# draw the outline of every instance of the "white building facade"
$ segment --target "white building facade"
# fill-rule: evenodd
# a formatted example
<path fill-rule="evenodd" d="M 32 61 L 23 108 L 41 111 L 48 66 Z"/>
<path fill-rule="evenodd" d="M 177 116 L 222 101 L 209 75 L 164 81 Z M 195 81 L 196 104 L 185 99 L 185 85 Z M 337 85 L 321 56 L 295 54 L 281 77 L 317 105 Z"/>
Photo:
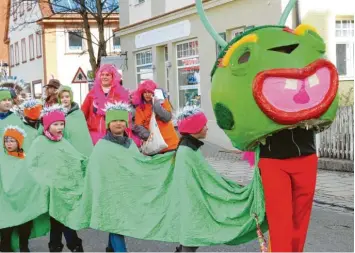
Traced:
<path fill-rule="evenodd" d="M 33 95 L 36 93 L 41 94 L 43 85 L 44 75 L 43 39 L 43 34 L 42 27 L 37 24 L 36 22 L 42 15 L 38 4 L 34 4 L 29 2 L 22 2 L 19 6 L 14 3 L 16 1 L 12 0 L 8 26 L 9 53 L 10 69 L 10 75 L 20 81 L 26 84 L 26 93 L 30 93 Z"/>
<path fill-rule="evenodd" d="M 83 23 L 81 18 L 77 13 L 66 14 L 53 13 L 53 9 L 42 3 L 40 3 L 22 1 L 20 6 L 12 4 L 8 31 L 9 45 L 10 71 L 12 76 L 16 76 L 18 80 L 24 80 L 28 88 L 26 92 L 30 93 L 33 97 L 40 98 L 43 93 L 42 87 L 52 78 L 59 79 L 62 84 L 72 87 L 74 95 L 74 99 L 77 103 L 81 104 L 89 90 L 88 84 L 72 84 L 72 80 L 80 67 L 86 75 L 92 69 L 90 64 L 86 37 L 83 28 Z M 106 21 L 104 32 L 104 36 L 107 40 L 107 55 L 114 55 L 120 53 L 120 41 L 118 37 L 114 37 L 113 30 L 118 27 L 119 21 L 118 14 L 112 14 Z M 99 33 L 96 21 L 90 20 L 90 29 L 94 43 L 93 46 L 96 57 L 98 48 L 96 38 L 99 38 Z M 11 0 L 14 2 L 19 3 L 15 0 Z"/>

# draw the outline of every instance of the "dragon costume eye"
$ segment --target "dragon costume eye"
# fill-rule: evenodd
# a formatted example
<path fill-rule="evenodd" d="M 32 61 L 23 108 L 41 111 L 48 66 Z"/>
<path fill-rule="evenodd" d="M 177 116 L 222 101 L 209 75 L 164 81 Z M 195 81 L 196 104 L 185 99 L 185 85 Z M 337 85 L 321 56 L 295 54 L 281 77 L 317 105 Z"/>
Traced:
<path fill-rule="evenodd" d="M 242 64 L 248 62 L 250 57 L 250 53 L 251 52 L 247 51 L 245 52 L 239 57 L 238 62 L 240 64 Z"/>

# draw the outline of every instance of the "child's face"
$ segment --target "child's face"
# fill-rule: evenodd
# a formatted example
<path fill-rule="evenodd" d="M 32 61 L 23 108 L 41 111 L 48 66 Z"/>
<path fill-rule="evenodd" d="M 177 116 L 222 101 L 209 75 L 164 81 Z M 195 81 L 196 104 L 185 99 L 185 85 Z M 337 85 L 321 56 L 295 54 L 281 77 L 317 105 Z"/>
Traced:
<path fill-rule="evenodd" d="M 18 150 L 18 142 L 14 138 L 7 136 L 5 136 L 4 141 L 5 148 L 7 151 L 8 152 L 14 152 Z"/>
<path fill-rule="evenodd" d="M 13 104 L 11 99 L 5 99 L 1 101 L 0 102 L 0 112 L 6 112 L 10 110 L 11 109 Z"/>
<path fill-rule="evenodd" d="M 198 133 L 198 139 L 205 139 L 207 135 L 208 128 L 207 125 L 205 125 L 202 130 Z"/>
<path fill-rule="evenodd" d="M 57 121 L 53 123 L 50 126 L 49 131 L 53 136 L 58 137 L 62 136 L 63 134 L 64 129 L 65 125 L 64 121 Z"/>
<path fill-rule="evenodd" d="M 126 121 L 118 120 L 116 121 L 114 121 L 110 122 L 109 127 L 110 130 L 113 135 L 118 135 L 116 136 L 123 135 L 125 130 L 126 130 L 127 124 L 126 126 Z"/>
<path fill-rule="evenodd" d="M 63 106 L 67 108 L 70 107 L 71 103 L 70 93 L 68 92 L 62 92 L 60 97 L 61 103 Z"/>

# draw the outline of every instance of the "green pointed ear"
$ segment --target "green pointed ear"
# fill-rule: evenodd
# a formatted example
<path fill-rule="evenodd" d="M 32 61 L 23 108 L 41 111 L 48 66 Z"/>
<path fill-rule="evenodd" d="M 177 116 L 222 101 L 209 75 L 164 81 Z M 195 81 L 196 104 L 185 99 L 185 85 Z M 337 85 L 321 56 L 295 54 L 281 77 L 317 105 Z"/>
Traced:
<path fill-rule="evenodd" d="M 297 0 L 289 0 L 289 1 L 283 13 L 282 14 L 279 22 L 278 25 L 284 26 L 288 17 L 290 13 L 294 7 Z"/>
<path fill-rule="evenodd" d="M 219 46 L 223 47 L 223 48 L 227 46 L 228 44 L 215 30 L 210 23 L 207 18 L 203 8 L 202 0 L 195 0 L 196 8 L 197 8 L 197 12 L 202 22 L 206 29 L 209 33 L 215 40 L 218 44 Z"/>

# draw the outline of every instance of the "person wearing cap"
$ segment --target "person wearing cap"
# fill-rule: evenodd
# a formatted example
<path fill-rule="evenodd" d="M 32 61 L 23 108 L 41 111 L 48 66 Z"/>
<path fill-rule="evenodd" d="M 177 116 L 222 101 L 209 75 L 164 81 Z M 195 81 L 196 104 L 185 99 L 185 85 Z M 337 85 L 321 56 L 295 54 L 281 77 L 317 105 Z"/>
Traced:
<path fill-rule="evenodd" d="M 58 102 L 67 110 L 66 117 L 66 127 L 64 133 L 64 137 L 80 152 L 86 156 L 89 157 L 93 149 L 93 145 L 86 121 L 85 117 L 79 106 L 73 99 L 73 94 L 72 89 L 68 86 L 63 86 L 59 89 L 58 96 Z"/>
<path fill-rule="evenodd" d="M 105 118 L 106 134 L 95 146 L 89 160 L 87 168 L 87 173 L 90 175 L 85 178 L 86 183 L 85 186 L 83 198 L 84 207 L 83 220 L 87 222 L 85 226 L 105 231 L 107 230 L 96 223 L 94 220 L 99 219 L 104 219 L 99 222 L 103 221 L 107 223 L 110 222 L 111 211 L 117 208 L 116 203 L 107 203 L 105 208 L 97 206 L 92 206 L 92 198 L 96 201 L 105 201 L 109 196 L 107 191 L 100 191 L 100 187 L 96 187 L 91 190 L 91 175 L 92 170 L 97 171 L 106 166 L 96 162 L 99 155 L 101 161 L 112 161 L 112 152 L 114 152 L 116 157 L 119 153 L 120 147 L 140 153 L 133 140 L 127 134 L 130 112 L 131 109 L 129 104 L 120 102 L 106 104 L 105 110 L 106 112 Z M 124 236 L 110 232 L 106 252 L 127 252 Z M 102 178 L 110 177 L 110 173 L 107 168 L 100 173 Z M 98 185 L 101 179 L 96 178 Z M 85 210 L 92 210 L 91 213 Z"/>
<path fill-rule="evenodd" d="M 0 139 L 2 139 L 5 127 L 8 125 L 15 125 L 21 127 L 22 129 L 24 125 L 22 121 L 19 116 L 11 111 L 11 109 L 13 105 L 13 99 L 11 93 L 11 89 L 4 87 L 0 87 Z M 4 149 L 0 149 L 0 153 L 2 153 Z"/>
<path fill-rule="evenodd" d="M 82 241 L 74 230 L 70 229 L 71 224 L 81 218 L 75 215 L 75 210 L 80 206 L 79 202 L 82 194 L 87 158 L 73 147 L 63 136 L 66 123 L 65 110 L 61 105 L 55 105 L 51 107 L 44 108 L 42 113 L 43 131 L 33 142 L 26 158 L 29 171 L 35 180 L 43 187 L 49 190 L 49 211 L 51 226 L 49 248 L 49 252 L 61 252 L 63 248 L 62 239 L 63 232 L 67 241 L 67 247 L 73 252 L 83 252 Z"/>
<path fill-rule="evenodd" d="M 0 154 L 0 184 L 3 192 L 0 196 L 1 207 L 0 226 L 0 238 L 1 236 L 0 249 L 1 252 L 13 252 L 18 246 L 21 252 L 30 252 L 28 246 L 29 240 L 34 223 L 32 221 L 47 212 L 47 193 L 35 183 L 24 168 L 25 153 L 23 147 L 24 140 L 26 136 L 26 132 L 17 126 L 7 126 L 3 135 L 3 147 L 6 153 Z M 39 218 L 35 225 L 36 227 L 31 237 L 43 236 L 48 232 L 49 228 L 47 220 Z M 12 238 L 16 236 L 15 229 L 19 237 L 19 245 L 14 244 Z"/>
<path fill-rule="evenodd" d="M 46 98 L 44 102 L 44 107 L 48 107 L 52 106 L 57 103 L 58 103 L 58 99 L 57 92 L 61 85 L 60 81 L 56 79 L 50 79 L 47 85 L 46 85 L 42 87 L 45 88 L 45 94 Z"/>
<path fill-rule="evenodd" d="M 175 130 L 172 120 L 172 108 L 168 99 L 167 98 L 161 99 L 163 100 L 154 97 L 154 91 L 159 87 L 154 81 L 150 80 L 146 80 L 141 83 L 135 92 L 133 93 L 132 102 L 136 107 L 135 120 L 135 124 L 132 130 L 137 135 L 144 141 L 148 140 L 150 136 L 150 123 L 151 117 L 155 114 L 157 124 L 160 132 L 164 140 L 168 147 L 164 149 L 158 153 L 163 153 L 172 151 L 176 150 L 179 140 L 178 136 Z"/>
<path fill-rule="evenodd" d="M 195 106 L 187 106 L 178 114 L 177 119 L 178 130 L 181 136 L 175 159 L 175 169 L 173 180 L 179 188 L 179 203 L 183 206 L 180 210 L 181 221 L 179 239 L 180 245 L 176 248 L 176 252 L 195 252 L 200 246 L 204 246 L 222 244 L 234 245 L 256 239 L 258 234 L 262 235 L 262 231 L 256 226 L 254 218 L 251 214 L 256 211 L 255 205 L 258 205 L 258 201 L 263 201 L 261 196 L 259 200 L 258 197 L 262 192 L 262 186 L 260 182 L 255 181 L 244 187 L 239 185 L 234 181 L 225 178 L 215 171 L 215 170 L 206 160 L 201 152 L 201 148 L 204 144 L 202 140 L 206 137 L 208 129 L 207 124 L 207 118 L 200 108 Z M 259 208 L 258 214 L 264 232 L 266 228 L 265 209 Z"/>

